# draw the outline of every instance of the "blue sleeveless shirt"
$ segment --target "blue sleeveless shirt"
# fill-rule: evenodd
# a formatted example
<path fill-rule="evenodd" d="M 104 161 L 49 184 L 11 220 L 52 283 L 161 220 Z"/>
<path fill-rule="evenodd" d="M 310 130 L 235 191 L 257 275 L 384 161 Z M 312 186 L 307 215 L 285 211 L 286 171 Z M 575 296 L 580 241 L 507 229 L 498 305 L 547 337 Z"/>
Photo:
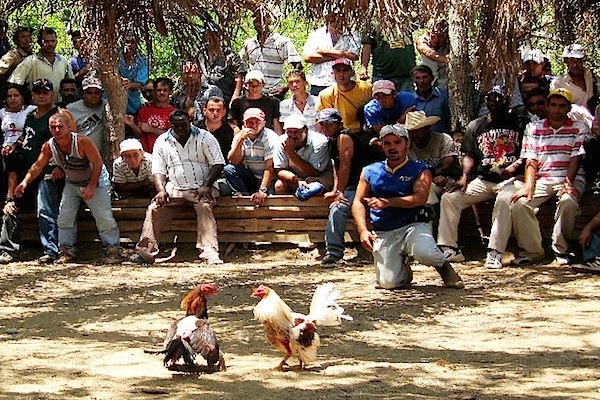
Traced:
<path fill-rule="evenodd" d="M 386 161 L 377 162 L 366 166 L 363 170 L 363 175 L 370 188 L 371 196 L 384 198 L 401 197 L 413 194 L 413 188 L 414 184 L 422 172 L 430 168 L 426 163 L 410 160 L 408 162 L 393 173 L 386 168 Z M 407 208 L 388 207 L 380 210 L 369 209 L 370 216 L 373 226 L 376 231 L 388 231 L 396 229 L 413 222 L 416 214 L 420 211 L 421 207 Z"/>

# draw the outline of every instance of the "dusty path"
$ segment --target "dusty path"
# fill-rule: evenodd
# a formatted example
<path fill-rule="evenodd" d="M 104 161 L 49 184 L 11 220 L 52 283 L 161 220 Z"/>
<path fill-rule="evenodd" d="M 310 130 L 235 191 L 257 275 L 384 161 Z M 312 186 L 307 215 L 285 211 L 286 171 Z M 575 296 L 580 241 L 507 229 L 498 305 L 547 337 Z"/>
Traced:
<path fill-rule="evenodd" d="M 371 265 L 349 264 L 339 268 L 323 270 L 310 256 L 294 249 L 260 250 L 237 250 L 224 266 L 213 267 L 192 263 L 166 264 L 149 268 L 93 266 L 88 264 L 43 267 L 32 263 L 16 263 L 0 267 L 0 399 L 196 399 L 204 393 L 219 399 L 432 399 L 600 399 L 600 276 L 582 274 L 549 264 L 529 268 L 488 271 L 476 262 L 456 266 L 468 286 L 463 292 L 444 288 L 432 269 L 416 265 L 414 287 L 392 292 L 373 289 Z M 258 326 L 252 319 L 251 289 L 260 282 L 274 287 L 293 309 L 306 312 L 315 285 L 333 280 L 343 292 L 342 304 L 356 320 L 340 328 L 325 328 L 317 362 L 307 371 L 271 371 L 281 356 L 267 345 Z M 211 301 L 209 314 L 212 325 L 220 338 L 229 369 L 225 373 L 193 375 L 173 374 L 163 368 L 159 356 L 143 354 L 143 349 L 158 347 L 171 320 L 181 315 L 177 308 L 182 295 L 197 282 L 216 282 L 222 289 Z"/>

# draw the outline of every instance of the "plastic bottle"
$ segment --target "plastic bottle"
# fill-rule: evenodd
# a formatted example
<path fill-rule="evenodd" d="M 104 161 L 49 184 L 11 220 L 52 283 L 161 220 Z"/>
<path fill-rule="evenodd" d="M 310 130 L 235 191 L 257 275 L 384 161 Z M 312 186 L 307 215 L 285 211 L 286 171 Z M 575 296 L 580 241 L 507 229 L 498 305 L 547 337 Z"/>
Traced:
<path fill-rule="evenodd" d="M 305 201 L 314 196 L 317 195 L 323 191 L 324 187 L 322 183 L 316 181 L 305 185 L 299 186 L 294 195 L 301 201 Z"/>

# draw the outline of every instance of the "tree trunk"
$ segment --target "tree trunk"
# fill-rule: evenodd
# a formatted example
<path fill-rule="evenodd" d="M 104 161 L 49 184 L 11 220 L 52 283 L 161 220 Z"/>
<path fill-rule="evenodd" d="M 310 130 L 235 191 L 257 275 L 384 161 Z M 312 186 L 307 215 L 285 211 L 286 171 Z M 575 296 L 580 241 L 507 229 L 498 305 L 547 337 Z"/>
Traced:
<path fill-rule="evenodd" d="M 450 3 L 448 19 L 449 31 L 450 49 L 448 74 L 449 78 L 448 82 L 449 98 L 451 117 L 451 129 L 454 131 L 464 131 L 468 123 L 472 120 L 475 115 L 475 104 L 477 104 L 476 94 L 474 85 L 471 62 L 469 55 L 468 25 L 465 21 L 469 21 L 471 13 L 467 9 L 469 6 L 465 0 L 452 0 Z"/>

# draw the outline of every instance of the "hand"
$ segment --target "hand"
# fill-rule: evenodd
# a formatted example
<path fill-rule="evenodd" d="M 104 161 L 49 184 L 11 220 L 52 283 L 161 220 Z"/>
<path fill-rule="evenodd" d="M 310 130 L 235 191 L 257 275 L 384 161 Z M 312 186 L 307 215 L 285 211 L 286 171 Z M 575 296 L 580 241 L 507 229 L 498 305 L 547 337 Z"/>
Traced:
<path fill-rule="evenodd" d="M 156 134 L 156 129 L 149 124 L 145 122 L 141 122 L 139 126 L 140 130 L 143 132 Z"/>
<path fill-rule="evenodd" d="M 252 129 L 247 127 L 243 127 L 239 132 L 239 135 L 240 133 L 242 139 L 244 140 L 249 137 L 256 133 L 255 130 Z"/>
<path fill-rule="evenodd" d="M 343 192 L 336 190 L 325 193 L 324 196 L 325 198 L 332 201 L 332 203 L 340 203 L 348 205 L 350 204 L 348 199 L 345 197 Z"/>
<path fill-rule="evenodd" d="M 592 231 L 587 226 L 582 229 L 582 230 L 579 237 L 579 243 L 580 245 L 583 249 L 588 247 L 590 243 L 592 235 Z"/>
<path fill-rule="evenodd" d="M 162 206 L 168 203 L 169 203 L 170 199 L 168 193 L 165 191 L 159 191 L 152 200 L 152 202 L 154 202 L 160 206 Z"/>
<path fill-rule="evenodd" d="M 134 118 L 132 115 L 124 115 L 123 118 L 123 123 L 128 126 L 130 126 L 135 125 Z"/>
<path fill-rule="evenodd" d="M 1 151 L 2 156 L 7 157 L 14 152 L 14 151 L 16 147 L 13 143 L 12 145 L 7 145 L 2 147 L 2 153 Z"/>
<path fill-rule="evenodd" d="M 94 196 L 96 188 L 88 185 L 86 186 L 85 186 L 81 194 L 81 197 L 85 200 L 90 200 Z"/>
<path fill-rule="evenodd" d="M 364 248 L 370 252 L 374 251 L 373 250 L 373 245 L 376 238 L 376 235 L 371 232 L 367 230 L 364 231 L 360 233 L 360 238 L 361 244 Z"/>
<path fill-rule="evenodd" d="M 65 174 L 63 170 L 57 167 L 55 167 L 52 172 L 52 178 L 51 178 L 53 182 L 59 181 L 65 178 Z"/>
<path fill-rule="evenodd" d="M 432 182 L 434 183 L 441 188 L 445 187 L 448 182 L 448 180 L 446 177 L 439 175 L 432 178 Z"/>
<path fill-rule="evenodd" d="M 579 197 L 579 192 L 571 183 L 567 182 L 565 182 L 565 183 L 559 192 L 558 195 L 559 199 L 563 194 L 567 193 L 575 197 Z"/>
<path fill-rule="evenodd" d="M 199 201 L 210 203 L 214 202 L 214 198 L 212 194 L 212 189 L 211 187 L 201 186 L 196 191 L 196 195 Z"/>
<path fill-rule="evenodd" d="M 359 72 L 359 79 L 362 80 L 368 80 L 369 77 L 367 68 L 365 66 L 361 65 Z"/>
<path fill-rule="evenodd" d="M 523 186 L 515 192 L 511 198 L 511 200 L 513 203 L 517 201 L 522 197 L 524 197 L 529 201 L 532 199 L 533 195 L 532 190 L 526 186 Z"/>
<path fill-rule="evenodd" d="M 459 190 L 464 192 L 466 190 L 467 184 L 467 177 L 465 176 L 461 176 L 461 178 L 457 180 L 451 185 L 450 184 L 447 190 L 449 192 L 451 192 Z"/>
<path fill-rule="evenodd" d="M 121 77 L 124 90 L 128 91 L 129 89 L 130 91 L 130 82 L 128 78 Z"/>
<path fill-rule="evenodd" d="M 264 192 L 259 190 L 260 191 L 258 191 L 251 195 L 250 201 L 255 205 L 261 205 L 266 201 L 267 197 L 267 193 Z"/>
<path fill-rule="evenodd" d="M 295 152 L 295 145 L 293 141 L 289 137 L 284 141 L 283 146 L 284 152 L 289 156 Z"/>
<path fill-rule="evenodd" d="M 376 210 L 380 210 L 388 207 L 389 205 L 389 200 L 384 198 L 370 197 L 365 197 L 364 199 L 368 207 L 369 207 Z"/>
<path fill-rule="evenodd" d="M 16 215 L 18 212 L 18 208 L 15 201 L 13 200 L 11 200 L 6 203 L 3 208 L 3 213 L 6 215 Z"/>
<path fill-rule="evenodd" d="M 15 197 L 19 197 L 18 198 L 22 197 L 27 187 L 27 183 L 23 182 L 22 182 L 15 188 L 14 193 Z"/>

